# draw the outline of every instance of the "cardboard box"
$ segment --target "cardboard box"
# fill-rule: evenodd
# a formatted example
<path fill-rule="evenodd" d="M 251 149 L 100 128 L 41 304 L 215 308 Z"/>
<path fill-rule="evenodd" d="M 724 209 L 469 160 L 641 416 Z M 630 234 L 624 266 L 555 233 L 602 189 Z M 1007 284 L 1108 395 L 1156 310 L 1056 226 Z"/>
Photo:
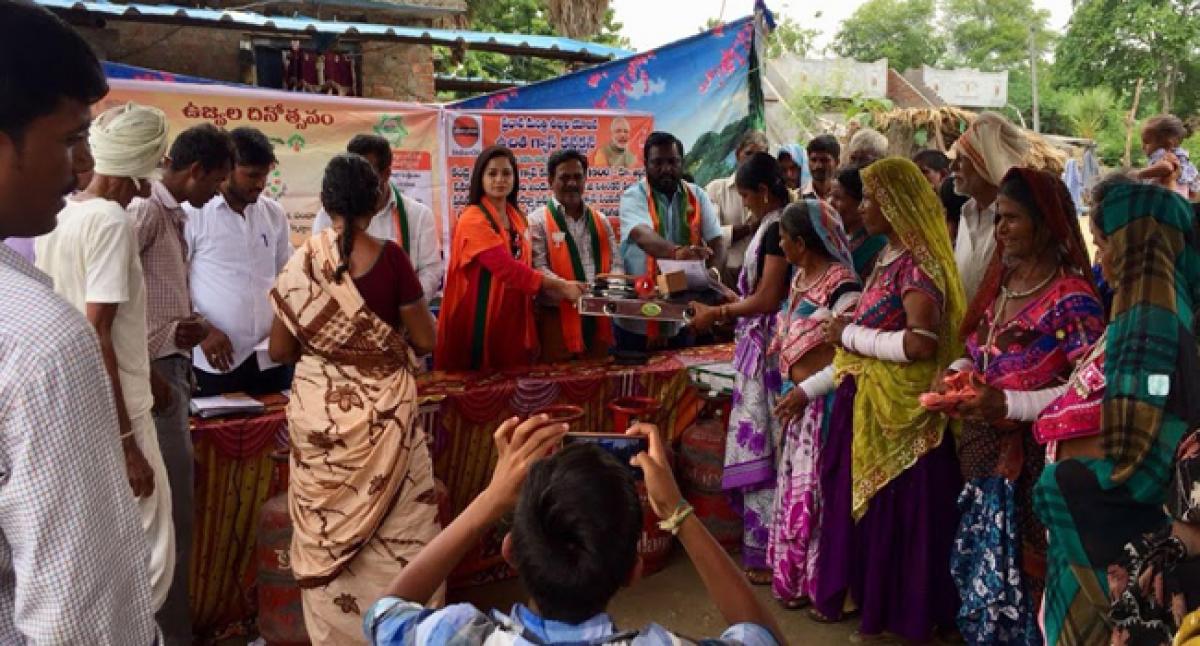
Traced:
<path fill-rule="evenodd" d="M 657 283 L 660 292 L 667 296 L 673 295 L 687 290 L 687 278 L 685 272 L 681 271 L 674 271 L 674 272 L 658 274 Z"/>

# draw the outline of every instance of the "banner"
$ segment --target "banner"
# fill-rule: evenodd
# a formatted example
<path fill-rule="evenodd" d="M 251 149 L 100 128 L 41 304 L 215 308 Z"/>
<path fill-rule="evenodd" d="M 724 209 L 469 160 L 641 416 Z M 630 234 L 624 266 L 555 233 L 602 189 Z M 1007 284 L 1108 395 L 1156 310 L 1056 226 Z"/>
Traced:
<path fill-rule="evenodd" d="M 671 132 L 685 144 L 685 168 L 702 186 L 713 179 L 730 175 L 734 167 L 733 150 L 739 137 L 750 129 L 762 127 L 762 99 L 755 62 L 755 19 L 748 17 L 716 27 L 704 33 L 626 58 L 571 73 L 557 78 L 461 101 L 449 107 L 461 109 L 516 110 L 605 109 L 634 110 L 653 114 L 656 129 Z"/>
<path fill-rule="evenodd" d="M 488 146 L 499 144 L 511 148 L 518 161 L 519 197 L 526 214 L 544 205 L 551 195 L 546 163 L 552 153 L 561 149 L 575 149 L 588 157 L 588 167 L 585 199 L 590 206 L 610 217 L 618 216 L 621 193 L 645 175 L 642 153 L 645 140 L 653 129 L 653 118 L 647 114 L 604 111 L 463 111 L 447 110 L 444 117 L 449 185 L 448 189 L 452 226 L 467 203 L 471 173 L 477 156 Z"/>
<path fill-rule="evenodd" d="M 171 138 L 188 128 L 205 122 L 229 129 L 245 126 L 260 129 L 273 143 L 278 163 L 263 194 L 280 201 L 289 214 L 294 246 L 309 236 L 313 219 L 320 206 L 319 196 L 325 165 L 335 155 L 344 152 L 348 141 L 356 134 L 378 134 L 389 140 L 393 149 L 392 178 L 404 194 L 431 207 L 435 214 L 445 214 L 443 160 L 440 155 L 440 109 L 414 104 L 213 85 L 110 79 L 111 93 L 95 108 L 96 112 L 130 101 L 156 107 L 167 113 Z"/>

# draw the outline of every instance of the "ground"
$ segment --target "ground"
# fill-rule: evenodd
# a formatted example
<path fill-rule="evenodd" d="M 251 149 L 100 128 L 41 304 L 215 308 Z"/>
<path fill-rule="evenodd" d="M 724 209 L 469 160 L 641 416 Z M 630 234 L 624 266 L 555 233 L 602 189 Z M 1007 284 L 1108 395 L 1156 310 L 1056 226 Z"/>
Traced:
<path fill-rule="evenodd" d="M 653 621 L 692 637 L 710 637 L 719 635 L 725 625 L 708 597 L 696 571 L 681 549 L 677 547 L 667 568 L 645 578 L 634 587 L 621 591 L 610 606 L 610 612 L 620 627 L 639 627 Z M 768 586 L 755 587 L 756 594 L 774 615 L 791 644 L 799 646 L 820 646 L 847 644 L 856 622 L 837 624 L 821 624 L 810 620 L 805 611 L 788 611 L 779 606 L 772 597 Z M 522 600 L 524 596 L 518 581 L 508 581 L 456 592 L 451 600 L 468 600 L 482 607 L 495 607 L 507 610 L 514 601 Z"/>

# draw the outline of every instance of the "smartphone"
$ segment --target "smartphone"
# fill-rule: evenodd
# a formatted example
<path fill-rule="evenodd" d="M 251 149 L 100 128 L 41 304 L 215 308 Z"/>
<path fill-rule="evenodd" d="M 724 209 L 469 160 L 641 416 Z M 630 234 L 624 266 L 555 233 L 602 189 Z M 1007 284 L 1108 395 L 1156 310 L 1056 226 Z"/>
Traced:
<path fill-rule="evenodd" d="M 614 456 L 620 463 L 628 467 L 638 481 L 643 480 L 643 475 L 641 468 L 630 464 L 630 460 L 639 453 L 648 451 L 648 439 L 642 436 L 633 436 L 615 433 L 595 433 L 569 432 L 564 436 L 563 445 L 586 443 L 595 445 Z"/>

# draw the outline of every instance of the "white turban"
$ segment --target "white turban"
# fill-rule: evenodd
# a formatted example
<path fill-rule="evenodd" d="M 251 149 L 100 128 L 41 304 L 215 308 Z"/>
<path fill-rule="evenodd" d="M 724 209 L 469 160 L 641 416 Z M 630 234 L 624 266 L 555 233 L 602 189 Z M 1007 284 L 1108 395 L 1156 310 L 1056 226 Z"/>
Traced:
<path fill-rule="evenodd" d="M 168 127 L 165 114 L 157 108 L 130 103 L 112 108 L 99 115 L 92 123 L 89 134 L 89 142 L 95 163 L 94 173 L 112 177 L 124 177 L 138 180 L 155 178 L 167 148 Z"/>
<path fill-rule="evenodd" d="M 984 112 L 977 117 L 952 147 L 951 157 L 960 154 L 964 155 L 971 161 L 977 172 L 993 186 L 999 186 L 1003 178 L 1012 167 L 1023 165 L 1029 152 L 1030 144 L 1023 131 L 998 113 L 992 112 Z"/>

